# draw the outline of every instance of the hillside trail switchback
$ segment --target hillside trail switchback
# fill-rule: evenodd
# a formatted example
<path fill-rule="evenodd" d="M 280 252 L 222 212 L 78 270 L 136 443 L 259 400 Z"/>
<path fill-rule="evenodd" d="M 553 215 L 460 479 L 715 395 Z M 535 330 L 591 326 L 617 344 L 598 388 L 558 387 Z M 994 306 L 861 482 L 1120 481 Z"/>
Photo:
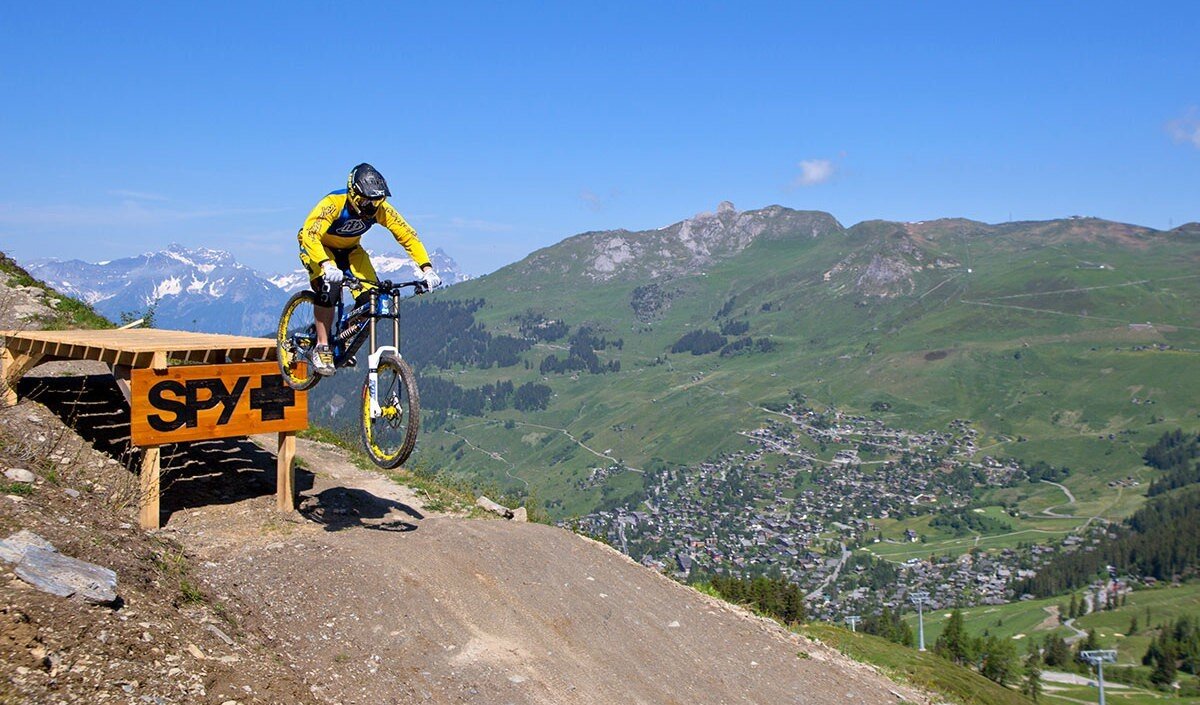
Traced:
<path fill-rule="evenodd" d="M 827 647 L 668 579 L 599 543 L 547 525 L 459 517 L 428 511 L 418 493 L 351 464 L 332 446 L 300 440 L 297 451 L 305 469 L 299 513 L 289 516 L 271 514 L 271 495 L 184 509 L 172 516 L 166 530 L 187 547 L 200 574 L 221 598 L 256 607 L 261 627 L 286 662 L 323 701 L 346 704 L 407 703 L 731 703 L 862 704 L 927 703 L 930 699 Z"/>

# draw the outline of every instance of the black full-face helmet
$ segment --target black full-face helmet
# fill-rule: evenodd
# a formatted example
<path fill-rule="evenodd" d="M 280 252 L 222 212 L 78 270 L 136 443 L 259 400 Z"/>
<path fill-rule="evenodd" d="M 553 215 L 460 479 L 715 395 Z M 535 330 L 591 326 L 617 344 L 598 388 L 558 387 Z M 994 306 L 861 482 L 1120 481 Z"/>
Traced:
<path fill-rule="evenodd" d="M 371 164 L 363 163 L 354 167 L 349 174 L 347 187 L 350 200 L 358 211 L 367 214 L 373 214 L 378 207 L 391 193 L 383 176 Z"/>

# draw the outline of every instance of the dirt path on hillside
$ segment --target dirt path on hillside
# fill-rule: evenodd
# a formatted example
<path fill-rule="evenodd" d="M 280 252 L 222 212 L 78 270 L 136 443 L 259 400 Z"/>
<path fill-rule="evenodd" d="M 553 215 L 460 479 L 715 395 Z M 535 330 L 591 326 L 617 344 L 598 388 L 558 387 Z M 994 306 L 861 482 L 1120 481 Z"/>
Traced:
<path fill-rule="evenodd" d="M 833 651 L 674 582 L 597 543 L 550 526 L 439 515 L 424 510 L 420 496 L 347 463 L 334 448 L 301 441 L 297 453 L 311 473 L 301 473 L 302 511 L 292 516 L 273 514 L 270 494 L 174 513 L 166 529 L 194 553 L 198 570 L 223 599 L 257 606 L 263 632 L 273 639 L 279 653 L 321 699 L 348 705 L 386 703 L 870 703 L 927 702 L 926 698 Z"/>

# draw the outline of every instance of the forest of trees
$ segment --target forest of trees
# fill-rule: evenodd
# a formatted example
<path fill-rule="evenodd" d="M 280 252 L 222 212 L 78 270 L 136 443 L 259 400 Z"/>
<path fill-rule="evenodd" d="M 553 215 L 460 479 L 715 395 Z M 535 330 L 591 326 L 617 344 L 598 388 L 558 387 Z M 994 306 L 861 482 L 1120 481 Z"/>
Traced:
<path fill-rule="evenodd" d="M 993 635 L 973 637 L 966 633 L 963 614 L 956 608 L 953 610 L 945 628 L 936 641 L 934 647 L 935 653 L 959 665 L 968 666 L 979 665 L 980 673 L 1004 686 L 1015 680 L 1020 665 L 1015 643 L 1010 639 L 997 637 Z"/>
<path fill-rule="evenodd" d="M 1146 464 L 1164 471 L 1164 476 L 1153 481 L 1148 489 L 1148 496 L 1153 497 L 1184 486 L 1200 482 L 1200 463 L 1195 461 L 1200 455 L 1200 436 L 1192 434 L 1184 434 L 1180 428 L 1165 434 L 1142 455 Z"/>
<path fill-rule="evenodd" d="M 520 362 L 520 355 L 531 347 L 530 341 L 505 335 L 494 336 L 474 320 L 474 313 L 486 303 L 483 299 L 419 301 L 407 307 L 402 327 L 404 338 L 403 350 L 406 358 L 417 368 L 432 366 L 445 370 L 454 365 L 476 366 L 484 368 L 513 366 Z"/>
<path fill-rule="evenodd" d="M 758 613 L 777 619 L 786 624 L 802 623 L 807 617 L 803 593 L 797 585 L 785 579 L 760 576 L 748 580 L 724 575 L 716 575 L 709 580 L 709 585 L 728 601 L 748 606 Z"/>
<path fill-rule="evenodd" d="M 877 636 L 899 644 L 911 647 L 915 645 L 915 638 L 911 627 L 903 621 L 901 612 L 892 610 L 885 605 L 878 614 L 869 615 L 863 619 L 859 627 L 863 632 Z"/>
<path fill-rule="evenodd" d="M 468 416 L 481 416 L 487 411 L 499 411 L 510 407 L 520 411 L 542 410 L 547 407 L 553 390 L 547 385 L 529 382 L 515 388 L 512 382 L 508 380 L 467 389 L 441 377 L 418 375 L 418 385 L 421 392 L 422 407 L 433 414 L 432 423 L 435 428 L 446 418 L 446 412 L 453 410 Z"/>
<path fill-rule="evenodd" d="M 1017 585 L 1017 591 L 1042 596 L 1051 596 L 1085 585 L 1106 571 L 1110 565 L 1120 573 L 1163 580 L 1170 580 L 1194 573 L 1200 564 L 1200 485 L 1191 484 L 1153 497 L 1121 526 L 1111 528 L 1111 535 L 1101 540 L 1099 544 L 1068 554 L 1060 554 L 1038 571 L 1038 575 Z"/>
<path fill-rule="evenodd" d="M 526 337 L 545 342 L 552 342 L 560 339 L 566 335 L 569 330 L 569 325 L 563 321 L 555 319 L 547 319 L 541 315 L 530 311 L 514 318 L 518 323 L 520 333 Z"/>
<path fill-rule="evenodd" d="M 742 337 L 722 347 L 719 354 L 722 357 L 730 357 L 734 355 L 745 354 L 753 352 L 771 352 L 775 347 L 775 343 L 768 338 L 763 338 L 753 339 L 749 337 Z"/>
<path fill-rule="evenodd" d="M 671 346 L 670 353 L 677 353 L 689 352 L 693 355 L 702 355 L 717 351 L 724 347 L 727 342 L 725 336 L 708 329 L 702 329 L 687 332 Z"/>
<path fill-rule="evenodd" d="M 565 359 L 560 359 L 557 355 L 552 354 L 543 359 L 539 367 L 540 374 L 563 373 L 581 371 L 586 371 L 592 374 L 600 374 L 620 371 L 620 360 L 614 360 L 603 364 L 595 351 L 611 347 L 623 349 L 623 338 L 610 341 L 604 337 L 596 335 L 589 326 L 581 326 L 569 340 L 569 350 Z"/>
<path fill-rule="evenodd" d="M 1057 467 L 1040 460 L 1024 467 L 1028 478 L 1030 482 L 1038 482 L 1044 480 L 1052 482 L 1060 482 L 1066 478 L 1071 474 L 1070 468 L 1066 466 Z"/>
<path fill-rule="evenodd" d="M 1178 618 L 1173 625 L 1162 625 L 1157 636 L 1147 649 L 1142 659 L 1143 665 L 1152 667 L 1150 682 L 1154 685 L 1166 689 L 1174 682 L 1179 671 L 1200 676 L 1200 624 L 1192 617 L 1185 615 Z"/>
<path fill-rule="evenodd" d="M 742 320 L 729 320 L 721 323 L 720 328 L 720 334 L 727 336 L 739 336 L 743 335 L 749 331 L 749 322 Z"/>

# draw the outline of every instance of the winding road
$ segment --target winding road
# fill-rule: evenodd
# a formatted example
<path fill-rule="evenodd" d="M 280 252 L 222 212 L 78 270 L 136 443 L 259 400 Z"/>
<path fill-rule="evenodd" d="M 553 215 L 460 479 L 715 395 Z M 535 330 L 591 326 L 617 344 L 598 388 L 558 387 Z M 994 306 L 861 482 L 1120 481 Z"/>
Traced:
<path fill-rule="evenodd" d="M 1042 510 L 1042 514 L 1053 518 L 1072 519 L 1081 519 L 1086 518 L 1072 515 L 1065 515 L 1056 513 L 1051 510 L 1058 508 L 1076 504 L 1076 499 L 1069 489 L 1062 484 L 1043 479 L 1041 482 L 1061 489 L 1068 499 L 1068 503 L 1061 505 L 1055 505 Z"/>

